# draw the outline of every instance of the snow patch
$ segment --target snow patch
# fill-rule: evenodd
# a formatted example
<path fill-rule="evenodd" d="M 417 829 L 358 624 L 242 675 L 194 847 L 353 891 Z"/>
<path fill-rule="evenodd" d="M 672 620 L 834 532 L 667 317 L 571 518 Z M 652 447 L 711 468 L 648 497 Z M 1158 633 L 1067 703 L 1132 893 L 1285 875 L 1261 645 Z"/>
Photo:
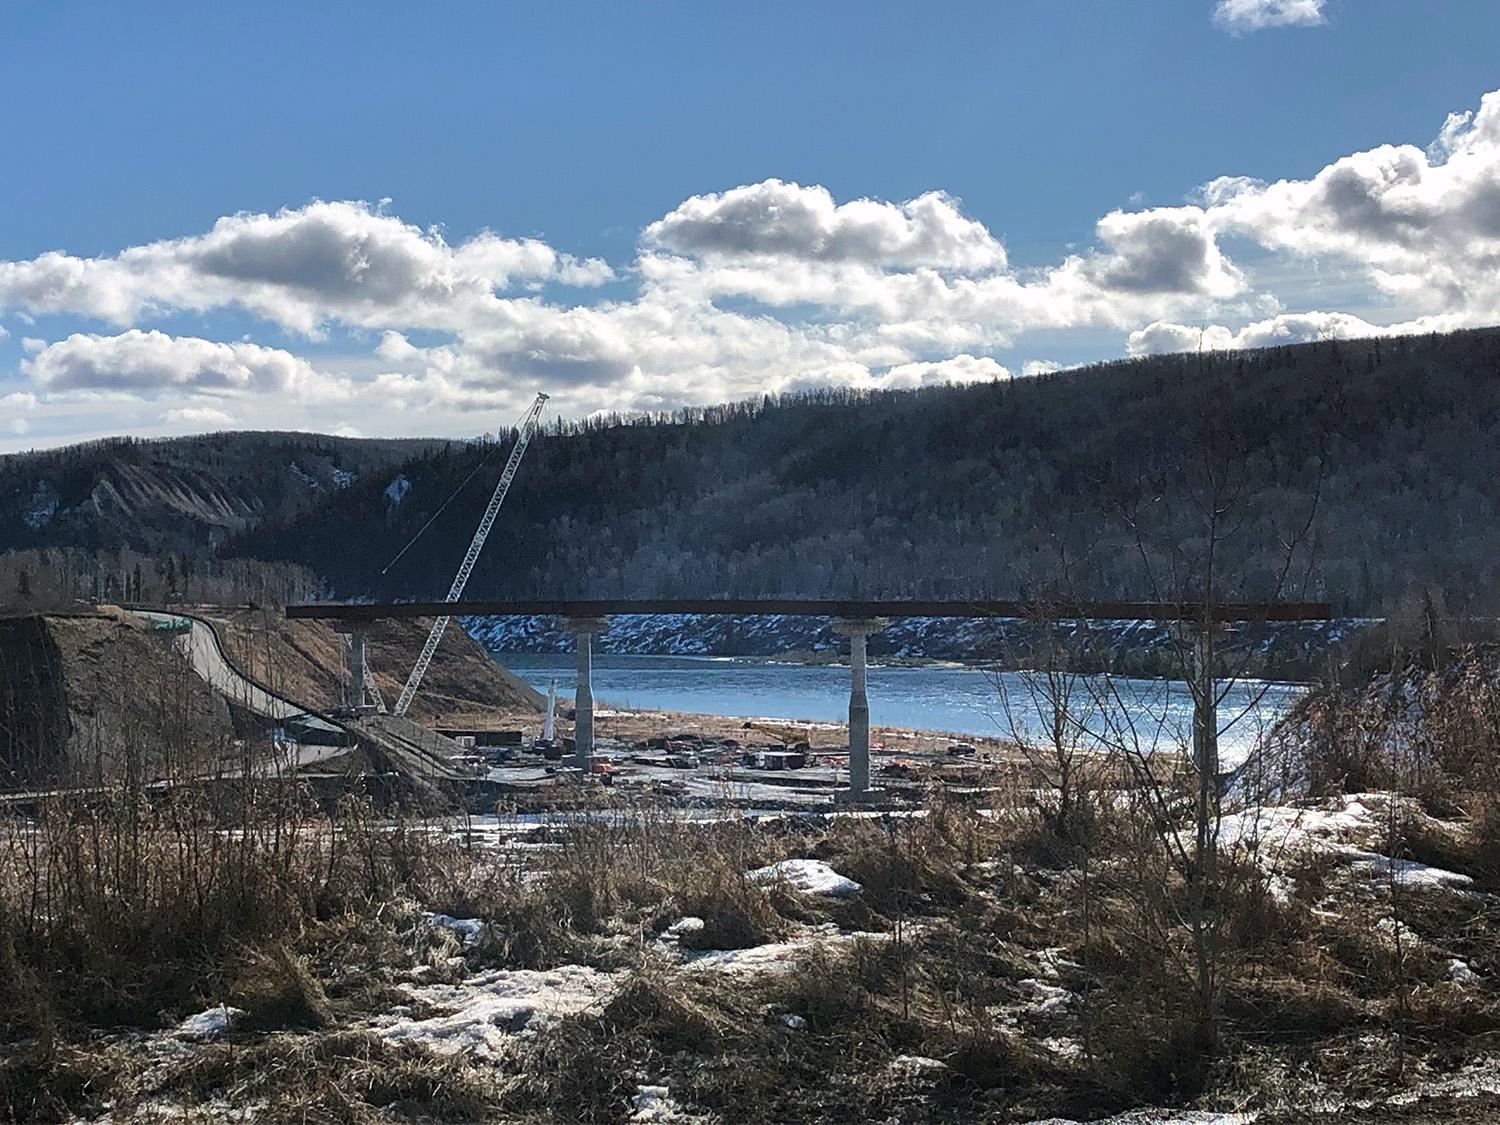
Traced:
<path fill-rule="evenodd" d="M 189 1017 L 178 1024 L 173 1033 L 177 1038 L 195 1040 L 208 1040 L 217 1039 L 232 1029 L 245 1012 L 241 1009 L 222 1004 Z"/>
<path fill-rule="evenodd" d="M 1372 850 L 1391 815 L 1392 794 L 1362 793 L 1333 798 L 1318 805 L 1258 807 L 1222 817 L 1219 835 L 1220 847 L 1241 847 L 1267 870 L 1274 870 L 1282 857 L 1315 851 L 1333 855 L 1366 875 L 1393 879 L 1401 886 L 1435 888 L 1467 888 L 1474 881 L 1468 876 L 1411 860 L 1392 859 Z"/>
<path fill-rule="evenodd" d="M 1083 1058 L 1085 1053 L 1083 1046 L 1078 1040 L 1067 1037 L 1048 1037 L 1041 1040 L 1042 1047 L 1062 1059 L 1071 1061 Z"/>
<path fill-rule="evenodd" d="M 387 486 L 384 490 L 384 494 L 392 506 L 401 504 L 411 487 L 411 482 L 402 474 L 398 474 Z"/>
<path fill-rule="evenodd" d="M 657 945 L 669 951 L 679 951 L 682 938 L 686 935 L 702 932 L 706 924 L 702 918 L 694 916 L 686 916 L 673 923 L 665 929 L 657 939 Z"/>
<path fill-rule="evenodd" d="M 950 1068 L 940 1060 L 931 1057 L 903 1054 L 895 1057 L 889 1064 L 889 1069 L 907 1079 L 933 1079 Z"/>
<path fill-rule="evenodd" d="M 488 933 L 488 925 L 480 919 L 462 919 L 443 914 L 435 914 L 429 920 L 431 925 L 451 931 L 459 935 L 464 949 L 472 948 L 480 943 Z"/>
<path fill-rule="evenodd" d="M 748 872 L 746 876 L 753 884 L 772 884 L 784 881 L 797 890 L 809 894 L 830 897 L 847 897 L 860 893 L 862 889 L 860 884 L 841 875 L 825 863 L 812 859 L 788 859 Z"/>
<path fill-rule="evenodd" d="M 689 954 L 685 967 L 690 971 L 718 971 L 748 974 L 788 972 L 796 968 L 800 957 L 814 948 L 834 949 L 847 946 L 858 940 L 883 941 L 889 939 L 887 934 L 859 932 L 841 933 L 836 925 L 829 924 L 813 928 L 786 941 L 733 950 L 712 950 Z"/>
<path fill-rule="evenodd" d="M 628 1120 L 635 1122 L 656 1122 L 660 1123 L 683 1122 L 689 1119 L 672 1099 L 668 1087 L 664 1085 L 638 1085 L 636 1094 L 632 1098 L 633 1112 Z"/>
<path fill-rule="evenodd" d="M 321 487 L 316 478 L 306 472 L 297 462 L 293 461 L 289 466 L 290 472 L 304 484 L 308 489 L 317 490 Z"/>
<path fill-rule="evenodd" d="M 506 1043 L 518 1035 L 533 1036 L 539 1028 L 609 1001 L 619 987 L 619 974 L 604 973 L 587 966 L 569 965 L 546 971 L 520 970 L 496 970 L 482 973 L 456 985 L 431 985 L 413 990 L 413 999 L 448 1010 L 447 1014 L 419 1020 L 392 1013 L 375 1031 L 387 1040 L 420 1042 L 439 1054 L 463 1052 L 488 1061 L 497 1061 Z"/>
<path fill-rule="evenodd" d="M 1077 994 L 1068 989 L 1033 978 L 1019 980 L 1018 986 L 1029 993 L 1039 1001 L 1036 1011 L 1043 1016 L 1054 1017 L 1062 1015 L 1077 997 Z"/>
<path fill-rule="evenodd" d="M 1472 885 L 1473 879 L 1468 876 L 1415 861 L 1401 859 L 1393 860 L 1377 853 L 1354 849 L 1340 849 L 1338 854 L 1349 861 L 1351 866 L 1365 870 L 1376 877 L 1389 878 L 1399 885 L 1407 887 L 1441 888 L 1464 888 Z"/>
<path fill-rule="evenodd" d="M 29 510 L 23 514 L 22 518 L 27 528 L 35 530 L 50 522 L 59 509 L 59 501 L 49 483 L 43 480 L 36 487 L 31 497 Z"/>
<path fill-rule="evenodd" d="M 1478 986 L 1481 982 L 1481 978 L 1464 960 L 1453 958 L 1448 961 L 1448 974 L 1451 981 L 1464 986 Z"/>
<path fill-rule="evenodd" d="M 349 488 L 358 478 L 358 474 L 350 470 L 334 467 L 330 472 L 334 486 L 341 490 Z"/>

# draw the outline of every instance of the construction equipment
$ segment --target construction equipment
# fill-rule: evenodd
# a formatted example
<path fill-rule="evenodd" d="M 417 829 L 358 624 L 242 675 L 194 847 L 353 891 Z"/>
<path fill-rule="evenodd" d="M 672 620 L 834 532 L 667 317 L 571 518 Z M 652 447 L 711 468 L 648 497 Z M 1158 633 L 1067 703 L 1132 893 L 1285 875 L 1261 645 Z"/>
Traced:
<path fill-rule="evenodd" d="M 748 720 L 742 723 L 742 729 L 765 733 L 790 746 L 801 744 L 805 746 L 810 742 L 811 726 L 792 724 L 783 724 L 761 720 Z"/>
<path fill-rule="evenodd" d="M 543 392 L 539 394 L 519 425 L 517 441 L 445 599 L 446 604 L 459 600 L 532 437 L 542 410 L 549 396 Z M 395 715 L 404 716 L 419 688 L 434 654 L 451 619 L 447 614 L 437 618 L 426 640 L 416 663 L 393 709 Z"/>

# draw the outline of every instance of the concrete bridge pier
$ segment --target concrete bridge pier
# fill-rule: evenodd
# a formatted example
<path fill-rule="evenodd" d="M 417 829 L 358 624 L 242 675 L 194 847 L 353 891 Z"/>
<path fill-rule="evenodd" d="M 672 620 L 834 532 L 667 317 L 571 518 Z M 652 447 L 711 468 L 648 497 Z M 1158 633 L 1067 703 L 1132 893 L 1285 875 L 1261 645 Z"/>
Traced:
<path fill-rule="evenodd" d="M 577 661 L 577 684 L 575 695 L 574 739 L 575 743 L 573 765 L 587 773 L 590 768 L 594 745 L 593 722 L 593 697 L 591 683 L 592 657 L 592 637 L 608 628 L 608 618 L 567 618 L 564 627 L 575 636 Z"/>
<path fill-rule="evenodd" d="M 365 630 L 351 623 L 336 620 L 333 624 L 334 630 L 346 637 L 344 696 L 344 705 L 351 712 L 364 713 L 370 710 L 365 700 L 365 683 L 367 675 L 366 648 L 366 635 Z"/>
<path fill-rule="evenodd" d="M 871 800 L 880 792 L 870 787 L 869 730 L 869 709 L 867 693 L 867 637 L 885 627 L 885 619 L 836 619 L 833 626 L 835 632 L 850 639 L 851 689 L 848 720 L 850 788 L 836 794 L 835 801 L 854 803 Z"/>

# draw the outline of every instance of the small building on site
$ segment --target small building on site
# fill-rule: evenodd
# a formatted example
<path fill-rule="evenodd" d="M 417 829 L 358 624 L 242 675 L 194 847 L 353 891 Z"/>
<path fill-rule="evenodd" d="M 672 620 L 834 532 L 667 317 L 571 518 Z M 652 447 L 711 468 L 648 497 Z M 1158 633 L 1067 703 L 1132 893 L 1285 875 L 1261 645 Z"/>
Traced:
<path fill-rule="evenodd" d="M 750 769 L 773 770 L 802 769 L 808 764 L 808 754 L 802 750 L 751 749 L 742 754 L 742 764 Z"/>
<path fill-rule="evenodd" d="M 480 750 L 507 747 L 520 747 L 523 743 L 523 732 L 518 730 L 486 728 L 452 727 L 441 726 L 433 728 L 436 733 L 452 739 L 462 745 Z"/>

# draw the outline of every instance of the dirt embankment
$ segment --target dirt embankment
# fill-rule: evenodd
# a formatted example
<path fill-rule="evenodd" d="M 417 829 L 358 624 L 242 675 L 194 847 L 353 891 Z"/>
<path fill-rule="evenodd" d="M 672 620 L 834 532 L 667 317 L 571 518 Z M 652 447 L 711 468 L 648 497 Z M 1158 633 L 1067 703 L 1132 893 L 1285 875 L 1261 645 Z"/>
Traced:
<path fill-rule="evenodd" d="M 15 788 L 69 781 L 92 783 L 120 780 L 132 774 L 147 780 L 176 768 L 194 768 L 224 752 L 233 734 L 227 707 L 147 624 L 106 616 L 34 615 L 0 620 L 0 786 Z"/>
<path fill-rule="evenodd" d="M 315 709 L 334 709 L 342 704 L 346 645 L 343 637 L 323 621 L 287 620 L 276 611 L 201 607 L 187 610 L 214 623 L 228 656 L 247 674 L 279 694 Z M 408 716 L 421 724 L 479 722 L 506 713 L 538 714 L 545 703 L 542 696 L 498 663 L 455 622 L 448 627 Z M 387 706 L 393 706 L 432 626 L 430 619 L 376 621 L 367 628 L 366 653 L 368 667 Z"/>

